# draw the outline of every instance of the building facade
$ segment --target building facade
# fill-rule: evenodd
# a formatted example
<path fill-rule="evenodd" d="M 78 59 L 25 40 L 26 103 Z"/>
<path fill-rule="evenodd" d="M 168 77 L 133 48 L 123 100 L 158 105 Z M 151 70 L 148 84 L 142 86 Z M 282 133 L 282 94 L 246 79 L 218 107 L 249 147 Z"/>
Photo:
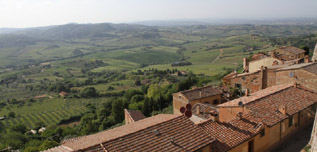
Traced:
<path fill-rule="evenodd" d="M 213 88 L 212 86 L 206 86 L 204 87 L 196 88 L 189 90 L 183 91 L 176 93 L 173 94 L 173 110 L 174 114 L 181 114 L 180 112 L 180 108 L 183 107 L 184 107 L 188 104 L 194 105 L 197 103 L 207 103 L 213 105 L 217 105 L 222 103 L 222 97 L 223 91 L 220 89 Z"/>

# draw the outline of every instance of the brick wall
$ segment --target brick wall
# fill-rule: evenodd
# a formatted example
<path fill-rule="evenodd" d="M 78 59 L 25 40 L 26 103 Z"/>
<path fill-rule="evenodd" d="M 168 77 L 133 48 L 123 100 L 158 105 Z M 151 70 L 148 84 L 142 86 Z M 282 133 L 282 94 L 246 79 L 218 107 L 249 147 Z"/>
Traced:
<path fill-rule="evenodd" d="M 317 75 L 311 73 L 301 69 L 294 69 L 296 70 L 278 71 L 276 73 L 276 84 L 283 84 L 291 82 L 297 82 L 310 89 L 317 91 Z"/>

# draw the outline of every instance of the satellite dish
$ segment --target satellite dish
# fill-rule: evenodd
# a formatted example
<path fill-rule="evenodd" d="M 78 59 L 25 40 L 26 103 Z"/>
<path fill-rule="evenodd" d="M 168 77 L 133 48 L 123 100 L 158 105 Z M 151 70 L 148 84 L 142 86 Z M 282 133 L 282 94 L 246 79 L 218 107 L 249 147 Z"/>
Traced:
<path fill-rule="evenodd" d="M 241 100 L 238 104 L 240 107 L 243 106 L 243 102 Z"/>
<path fill-rule="evenodd" d="M 181 113 L 184 114 L 186 110 L 185 107 L 181 107 L 180 110 Z"/>
<path fill-rule="evenodd" d="M 192 112 L 190 111 L 186 111 L 185 114 L 186 117 L 190 118 L 192 116 Z"/>
<path fill-rule="evenodd" d="M 192 105 L 191 104 L 187 104 L 186 107 L 187 111 L 191 111 Z"/>

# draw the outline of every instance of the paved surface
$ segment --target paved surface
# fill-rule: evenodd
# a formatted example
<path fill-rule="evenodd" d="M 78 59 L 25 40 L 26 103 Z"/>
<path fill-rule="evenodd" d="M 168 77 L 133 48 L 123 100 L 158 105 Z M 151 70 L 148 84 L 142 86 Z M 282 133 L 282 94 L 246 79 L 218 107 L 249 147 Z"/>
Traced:
<path fill-rule="evenodd" d="M 312 128 L 313 124 L 312 124 L 307 127 L 302 129 L 295 134 L 291 136 L 286 140 L 285 140 L 277 147 L 269 151 L 274 152 L 300 152 L 309 142 L 311 135 Z"/>

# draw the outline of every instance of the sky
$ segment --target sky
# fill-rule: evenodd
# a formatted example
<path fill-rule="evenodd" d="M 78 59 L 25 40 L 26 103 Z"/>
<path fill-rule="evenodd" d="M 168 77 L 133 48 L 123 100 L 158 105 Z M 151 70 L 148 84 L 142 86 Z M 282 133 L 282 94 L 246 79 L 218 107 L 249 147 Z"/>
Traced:
<path fill-rule="evenodd" d="M 140 21 L 154 20 L 203 19 L 248 19 L 255 20 L 285 18 L 317 18 L 317 0 L 0 0 L 0 27 L 32 27 L 64 24 L 71 23 L 103 23 L 107 22 L 116 23 L 128 23 Z"/>

